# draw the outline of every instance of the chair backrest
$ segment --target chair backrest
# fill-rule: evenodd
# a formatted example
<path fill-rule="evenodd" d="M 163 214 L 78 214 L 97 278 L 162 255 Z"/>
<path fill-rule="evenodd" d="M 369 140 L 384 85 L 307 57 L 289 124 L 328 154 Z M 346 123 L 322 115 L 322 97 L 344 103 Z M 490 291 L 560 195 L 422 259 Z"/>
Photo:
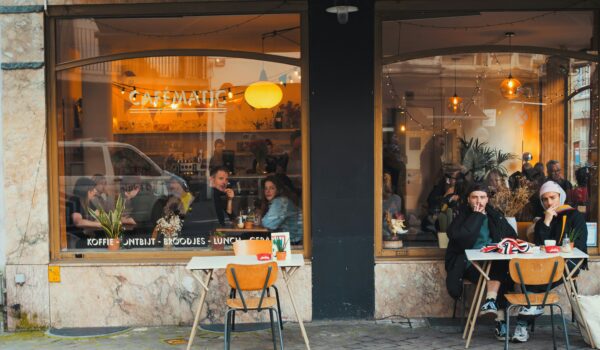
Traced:
<path fill-rule="evenodd" d="M 256 255 L 262 253 L 272 253 L 272 244 L 270 240 L 238 240 L 233 243 L 233 249 L 235 255 Z"/>
<path fill-rule="evenodd" d="M 250 265 L 228 264 L 226 268 L 226 273 L 228 282 L 231 288 L 244 291 L 256 291 L 271 287 L 276 281 L 278 273 L 278 266 L 276 262 L 269 262 L 267 263 Z"/>
<path fill-rule="evenodd" d="M 516 283 L 528 285 L 548 285 L 561 279 L 564 271 L 564 259 L 560 256 L 543 259 L 522 259 L 516 258 L 510 260 L 509 269 L 512 280 Z"/>

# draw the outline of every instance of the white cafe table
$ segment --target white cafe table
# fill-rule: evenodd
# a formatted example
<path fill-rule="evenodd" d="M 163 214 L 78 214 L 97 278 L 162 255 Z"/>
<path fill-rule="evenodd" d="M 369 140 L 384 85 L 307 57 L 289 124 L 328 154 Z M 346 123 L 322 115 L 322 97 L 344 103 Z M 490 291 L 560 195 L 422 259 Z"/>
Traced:
<path fill-rule="evenodd" d="M 228 264 L 238 264 L 249 265 L 263 263 L 267 261 L 259 261 L 255 255 L 247 256 L 211 256 L 193 257 L 186 266 L 186 269 L 191 271 L 193 276 L 202 285 L 202 292 L 194 320 L 190 336 L 188 341 L 187 350 L 190 350 L 195 336 L 201 312 L 205 301 L 214 269 L 225 269 Z M 290 280 L 297 270 L 304 265 L 304 258 L 302 254 L 291 254 L 291 258 L 281 261 L 274 260 L 281 269 L 284 281 L 305 342 L 306 348 L 310 350 L 309 341 L 300 315 L 297 308 L 294 295 L 290 285 Z M 205 275 L 203 279 L 202 272 Z"/>
<path fill-rule="evenodd" d="M 579 306 L 576 289 L 574 285 L 573 278 L 574 274 L 581 266 L 584 259 L 589 257 L 587 254 L 576 248 L 571 252 L 547 253 L 543 251 L 532 253 L 502 254 L 495 252 L 484 253 L 477 249 L 471 249 L 465 250 L 466 257 L 479 272 L 480 274 L 467 319 L 465 328 L 463 334 L 463 339 L 467 338 L 465 348 L 469 347 L 471 339 L 476 323 L 477 317 L 484 293 L 485 289 L 485 281 L 490 281 L 489 274 L 492 261 L 509 260 L 516 258 L 523 259 L 542 259 L 560 256 L 566 259 L 582 259 L 572 270 L 565 263 L 565 273 L 563 279 L 567 294 L 570 300 L 571 304 Z M 584 331 L 589 332 L 586 328 Z M 483 266 L 479 265 L 483 262 Z"/>

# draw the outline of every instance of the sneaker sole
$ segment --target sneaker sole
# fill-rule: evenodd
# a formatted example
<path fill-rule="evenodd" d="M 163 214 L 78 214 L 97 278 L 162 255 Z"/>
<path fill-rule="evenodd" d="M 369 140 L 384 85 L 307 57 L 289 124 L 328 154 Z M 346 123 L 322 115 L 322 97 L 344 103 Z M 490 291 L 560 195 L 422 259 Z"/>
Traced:
<path fill-rule="evenodd" d="M 497 316 L 497 310 L 480 310 L 479 314 L 480 318 L 482 316 L 488 316 L 490 315 Z"/>
<path fill-rule="evenodd" d="M 528 338 L 524 340 L 518 339 L 513 337 L 510 341 L 513 343 L 524 343 L 528 341 Z"/>

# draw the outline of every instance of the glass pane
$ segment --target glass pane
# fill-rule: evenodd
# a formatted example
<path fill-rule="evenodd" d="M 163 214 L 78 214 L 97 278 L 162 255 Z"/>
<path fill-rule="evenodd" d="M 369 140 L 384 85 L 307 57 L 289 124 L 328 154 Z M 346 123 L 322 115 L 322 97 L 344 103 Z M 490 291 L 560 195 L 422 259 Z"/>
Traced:
<path fill-rule="evenodd" d="M 215 49 L 266 53 L 298 58 L 300 57 L 300 16 L 296 14 L 272 14 L 264 15 L 195 16 L 167 18 L 86 18 L 57 20 L 57 63 L 105 55 L 121 53 L 171 49 Z"/>
<path fill-rule="evenodd" d="M 143 249 L 224 249 L 217 243 L 226 242 L 225 249 L 231 249 L 232 240 L 243 238 L 267 238 L 272 231 L 289 231 L 293 249 L 301 249 L 303 244 L 301 141 L 301 70 L 295 66 L 239 58 L 185 57 L 152 57 L 115 61 L 61 71 L 57 75 L 59 134 L 64 138 L 59 142 L 61 200 L 65 202 L 62 246 L 68 249 L 105 249 L 107 243 L 98 223 L 88 209 L 114 210 L 119 195 L 126 200 L 121 220 L 125 227 L 122 248 Z M 258 92 L 253 100 L 251 91 L 258 80 L 270 82 L 269 90 Z M 270 106 L 258 104 L 261 98 L 272 101 Z M 214 232 L 223 232 L 224 237 L 214 236 Z"/>
<path fill-rule="evenodd" d="M 465 210 L 465 189 L 468 183 L 484 182 L 490 191 L 490 203 L 508 216 L 516 217 L 522 238 L 526 238 L 526 227 L 543 213 L 538 192 L 542 182 L 551 179 L 558 182 L 566 191 L 568 204 L 584 213 L 588 222 L 597 221 L 597 197 L 594 190 L 597 167 L 597 112 L 592 114 L 590 81 L 595 77 L 596 63 L 525 53 L 476 53 L 422 58 L 385 65 L 383 71 L 383 211 L 382 226 L 384 248 L 395 249 L 402 248 L 443 246 L 444 237 L 440 235 L 461 210 Z M 500 86 L 507 73 L 512 61 L 512 74 L 521 84 L 516 98 L 509 99 L 502 95 Z M 454 94 L 462 99 L 457 112 L 451 107 Z M 497 165 L 498 151 L 509 158 Z M 569 99 L 563 91 L 579 91 Z M 397 219 L 402 219 L 405 227 L 400 227 Z M 548 171 L 556 166 L 559 172 Z"/>

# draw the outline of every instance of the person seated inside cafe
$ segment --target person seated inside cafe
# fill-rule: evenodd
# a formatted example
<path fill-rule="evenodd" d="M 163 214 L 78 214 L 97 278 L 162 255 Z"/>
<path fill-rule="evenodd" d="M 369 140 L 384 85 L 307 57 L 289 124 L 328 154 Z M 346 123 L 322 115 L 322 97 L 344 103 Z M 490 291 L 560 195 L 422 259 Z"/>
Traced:
<path fill-rule="evenodd" d="M 290 232 L 290 244 L 295 245 L 302 244 L 303 234 L 302 216 L 298 198 L 292 189 L 286 183 L 284 174 L 267 176 L 262 182 L 263 192 L 263 196 L 260 210 L 262 214 L 261 225 L 272 231 L 281 232 Z"/>
<path fill-rule="evenodd" d="M 506 238 L 516 238 L 517 234 L 503 215 L 488 204 L 488 189 L 484 184 L 475 183 L 470 185 L 466 193 L 466 205 L 460 210 L 458 215 L 452 222 L 448 230 L 449 243 L 445 258 L 445 266 L 447 273 L 446 285 L 450 295 L 456 299 L 462 297 L 463 279 L 467 279 L 473 283 L 477 283 L 479 276 L 477 269 L 465 258 L 465 249 L 479 249 L 493 243 L 497 243 Z M 489 275 L 490 279 L 486 284 L 487 293 L 485 302 L 480 309 L 480 315 L 496 315 L 495 337 L 503 341 L 507 335 L 504 311 L 506 305 L 505 292 L 511 288 L 513 283 L 508 273 L 508 261 L 493 261 Z"/>
<path fill-rule="evenodd" d="M 73 196 L 66 201 L 66 208 L 67 218 L 66 216 L 67 231 L 69 235 L 70 244 L 78 248 L 85 247 L 85 238 L 97 238 L 102 237 L 102 231 L 100 223 L 93 218 L 89 211 L 95 211 L 98 209 L 94 203 L 94 199 L 97 193 L 96 188 L 96 183 L 92 180 L 86 177 L 79 177 L 75 183 L 73 191 Z"/>
<path fill-rule="evenodd" d="M 180 200 L 183 207 L 180 214 L 185 215 L 190 208 L 191 204 L 194 199 L 194 197 L 189 190 L 187 183 L 183 179 L 179 177 L 174 176 L 170 178 L 168 183 L 169 197 L 174 197 Z"/>
<path fill-rule="evenodd" d="M 421 222 L 421 227 L 424 232 L 437 232 L 434 219 L 439 213 L 444 211 L 449 208 L 453 209 L 454 213 L 458 212 L 460 201 L 460 195 L 464 190 L 464 185 L 465 183 L 464 176 L 461 170 L 458 166 L 452 166 L 445 169 L 443 176 L 430 192 L 427 198 L 427 215 Z"/>
<path fill-rule="evenodd" d="M 219 166 L 210 170 L 210 185 L 212 189 L 213 206 L 214 212 L 220 226 L 224 226 L 228 225 L 231 226 L 235 219 L 233 208 L 233 201 L 235 194 L 232 188 L 229 188 L 229 169 L 223 166 Z"/>

